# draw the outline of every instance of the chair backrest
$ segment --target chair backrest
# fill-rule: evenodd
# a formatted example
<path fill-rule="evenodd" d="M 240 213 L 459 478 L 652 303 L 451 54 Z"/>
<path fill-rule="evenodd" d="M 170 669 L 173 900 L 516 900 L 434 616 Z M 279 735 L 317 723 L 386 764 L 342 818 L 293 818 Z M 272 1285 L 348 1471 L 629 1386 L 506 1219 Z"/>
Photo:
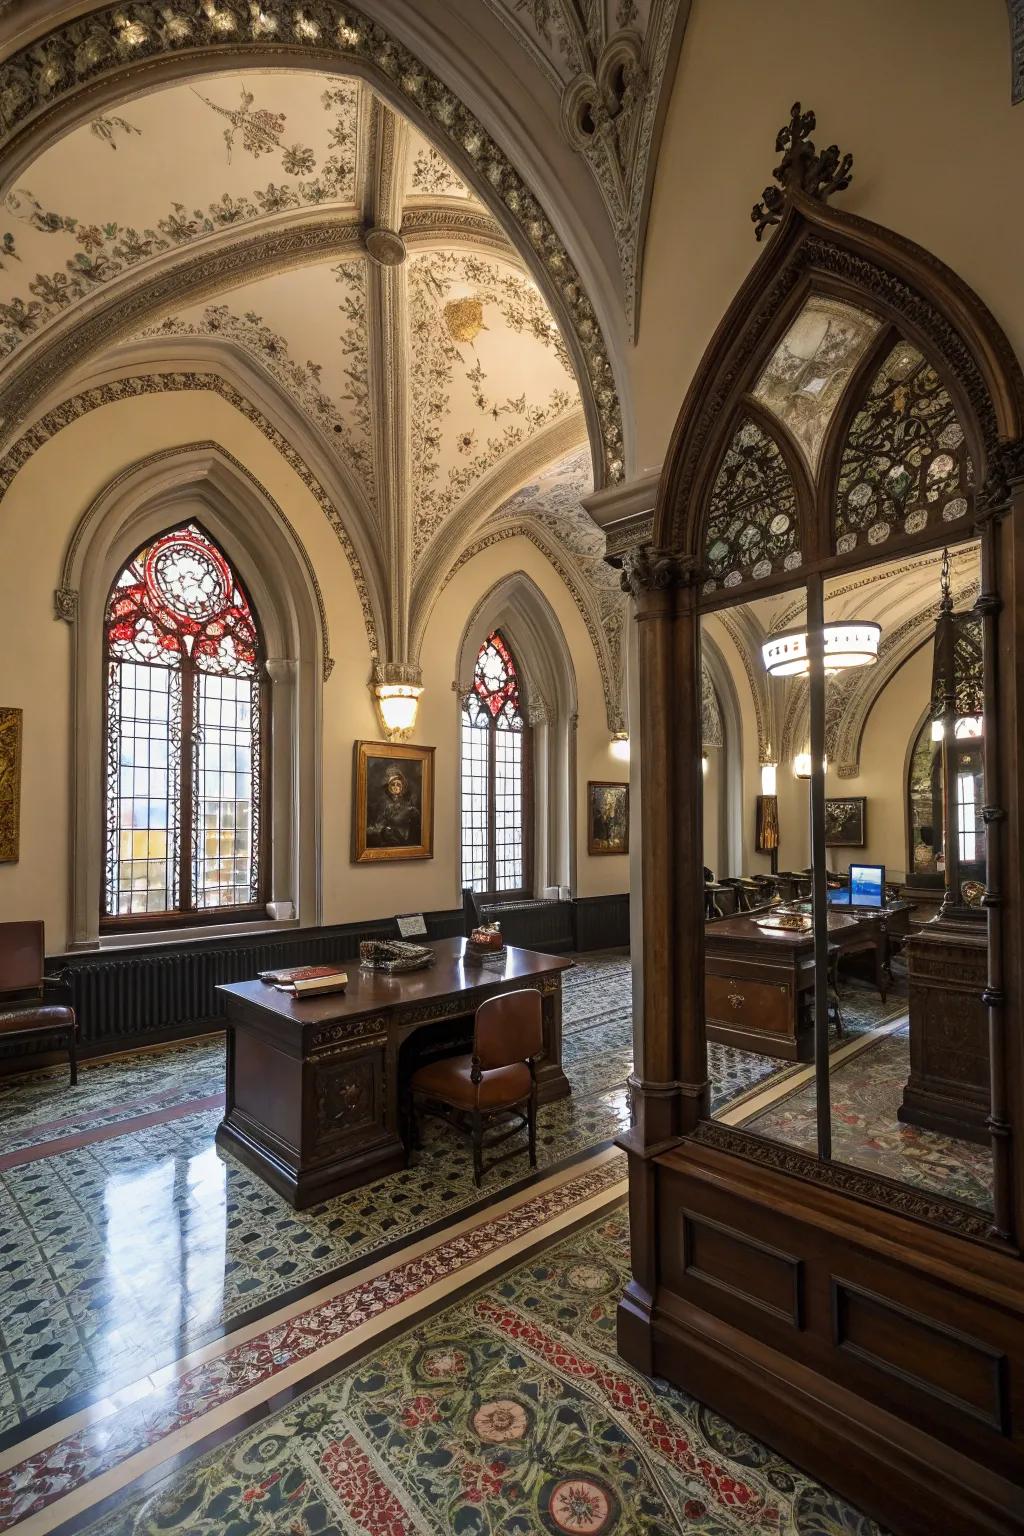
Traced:
<path fill-rule="evenodd" d="M 533 989 L 523 989 L 493 997 L 482 1003 L 476 1011 L 474 1033 L 474 1055 L 485 1071 L 521 1062 L 540 1054 L 543 1047 L 542 1008 L 540 993 Z"/>
<path fill-rule="evenodd" d="M 41 989 L 43 983 L 44 951 L 44 925 L 42 921 L 0 922 L 0 995 Z"/>

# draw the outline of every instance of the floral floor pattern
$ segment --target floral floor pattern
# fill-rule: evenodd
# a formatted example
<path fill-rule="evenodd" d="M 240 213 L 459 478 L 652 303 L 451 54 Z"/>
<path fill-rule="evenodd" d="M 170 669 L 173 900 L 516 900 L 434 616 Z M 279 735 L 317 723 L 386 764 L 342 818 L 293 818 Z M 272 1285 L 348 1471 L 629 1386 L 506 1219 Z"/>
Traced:
<path fill-rule="evenodd" d="M 601 1215 L 516 1268 L 386 1342 L 374 1341 L 365 1355 L 155 1486 L 125 1497 L 116 1509 L 88 1526 L 89 1536 L 145 1536 L 188 1532 L 190 1536 L 443 1536 L 573 1536 L 741 1536 L 882 1536 L 875 1523 L 691 1398 L 631 1371 L 615 1354 L 615 1306 L 629 1273 L 626 1214 L 620 1209 Z"/>
<path fill-rule="evenodd" d="M 306 1212 L 296 1213 L 253 1175 L 214 1147 L 224 1069 L 224 1040 L 216 1038 L 86 1066 L 74 1091 L 61 1072 L 37 1074 L 0 1088 L 0 1148 L 25 1162 L 0 1168 L 0 1443 L 20 1440 L 45 1420 L 119 1389 L 330 1278 L 462 1216 L 480 1202 L 463 1145 L 439 1122 L 428 1123 L 425 1146 L 409 1168 Z M 632 1066 L 630 959 L 619 952 L 584 956 L 564 979 L 564 1060 L 573 1096 L 541 1110 L 537 1152 L 542 1173 L 606 1144 L 629 1123 L 625 1080 Z M 715 1111 L 778 1075 L 782 1064 L 772 1059 L 713 1045 L 710 1055 Z M 525 1159 L 504 1164 L 486 1177 L 483 1199 L 494 1199 L 528 1175 Z M 851 1016 L 877 1023 L 880 1008 L 876 994 L 866 993 Z"/>
<path fill-rule="evenodd" d="M 831 1103 L 833 1155 L 836 1160 L 985 1209 L 992 1209 L 992 1164 L 990 1148 L 900 1123 L 895 1116 L 910 1069 L 907 1025 L 869 1044 L 861 1053 L 833 1069 L 831 1077 Z M 744 1123 L 748 1130 L 813 1151 L 816 1144 L 815 1091 L 811 1083 Z"/>

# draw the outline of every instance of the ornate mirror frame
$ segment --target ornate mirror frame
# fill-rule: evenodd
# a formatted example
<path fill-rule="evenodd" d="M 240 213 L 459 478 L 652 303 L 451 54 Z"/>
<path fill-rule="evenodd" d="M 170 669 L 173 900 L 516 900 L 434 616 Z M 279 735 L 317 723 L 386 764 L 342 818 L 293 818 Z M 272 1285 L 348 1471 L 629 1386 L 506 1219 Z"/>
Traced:
<path fill-rule="evenodd" d="M 808 137 L 815 119 L 797 106 L 776 144 L 784 157 L 754 217 L 758 235 L 777 225 L 770 242 L 719 326 L 686 396 L 669 446 L 650 543 L 625 555 L 623 584 L 634 596 L 639 648 L 642 818 L 643 987 L 628 1133 L 633 1279 L 619 1310 L 619 1350 L 642 1369 L 677 1382 L 902 1530 L 951 1528 L 1006 1529 L 978 1517 L 998 1505 L 993 1483 L 1022 1465 L 1005 1404 L 1024 1371 L 1024 1313 L 1018 1300 L 1005 1314 L 982 1305 L 996 1284 L 1020 1295 L 1019 1242 L 1024 1230 L 1022 1011 L 1022 860 L 1021 706 L 1024 701 L 1024 507 L 1024 384 L 1021 369 L 1004 335 L 982 302 L 940 261 L 891 231 L 826 206 L 825 197 L 848 184 L 851 161 L 832 146 L 818 155 Z M 705 1031 L 700 714 L 675 707 L 681 698 L 700 698 L 700 619 L 717 608 L 802 584 L 807 592 L 809 632 L 823 623 L 823 580 L 951 541 L 979 539 L 985 656 L 985 769 L 987 980 L 995 1196 L 992 1215 L 723 1125 L 711 1119 Z M 917 348 L 945 386 L 966 438 L 975 476 L 964 515 L 839 552 L 831 518 L 840 457 L 854 413 L 897 337 Z M 878 318 L 878 332 L 855 368 L 820 451 L 815 487 L 785 426 L 759 409 L 752 390 L 776 347 L 810 295 L 830 295 Z M 803 555 L 756 577 L 733 570 L 728 587 L 708 577 L 706 536 L 712 492 L 741 417 L 770 432 L 791 475 Z M 966 1331 L 964 1367 L 988 1360 L 994 1386 L 974 1402 L 961 1379 L 943 1377 L 938 1344 Z M 910 1336 L 912 1312 L 920 1331 L 920 1358 L 896 1360 L 879 1319 Z M 824 774 L 816 767 L 811 806 L 823 822 Z M 965 1453 L 962 1464 L 942 1472 L 941 1441 Z M 862 1429 L 857 1452 L 850 1455 L 849 1417 Z M 892 1421 L 881 1432 L 878 1402 Z"/>

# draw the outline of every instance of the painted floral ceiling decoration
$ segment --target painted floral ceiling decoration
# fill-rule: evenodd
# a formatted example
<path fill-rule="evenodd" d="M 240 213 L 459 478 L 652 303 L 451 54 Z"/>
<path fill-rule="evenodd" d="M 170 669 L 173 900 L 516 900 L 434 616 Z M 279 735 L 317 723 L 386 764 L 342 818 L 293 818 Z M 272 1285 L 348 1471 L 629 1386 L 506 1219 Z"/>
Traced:
<path fill-rule="evenodd" d="M 0 357 L 8 358 L 64 312 L 139 264 L 223 232 L 261 223 L 288 212 L 355 206 L 361 86 L 353 80 L 279 73 L 273 77 L 225 75 L 155 93 L 127 104 L 121 113 L 98 117 L 53 144 L 15 183 L 3 202 L 3 269 L 0 273 Z"/>
<path fill-rule="evenodd" d="M 613 711 L 621 693 L 621 609 L 615 577 L 602 565 L 602 538 L 578 501 L 594 485 L 581 396 L 567 344 L 539 288 L 499 225 L 436 146 L 360 80 L 331 74 L 251 69 L 198 76 L 117 104 L 54 141 L 23 169 L 6 193 L 0 224 L 0 372 L 17 367 L 74 326 L 106 325 L 104 345 L 63 377 L 48 406 L 115 368 L 132 377 L 163 369 L 213 370 L 248 397 L 277 403 L 277 424 L 290 442 L 301 420 L 306 456 L 333 466 L 330 494 L 362 554 L 381 633 L 382 661 L 416 668 L 408 637 L 420 633 L 415 607 L 427 612 L 460 558 L 511 517 L 528 523 L 586 612 Z"/>

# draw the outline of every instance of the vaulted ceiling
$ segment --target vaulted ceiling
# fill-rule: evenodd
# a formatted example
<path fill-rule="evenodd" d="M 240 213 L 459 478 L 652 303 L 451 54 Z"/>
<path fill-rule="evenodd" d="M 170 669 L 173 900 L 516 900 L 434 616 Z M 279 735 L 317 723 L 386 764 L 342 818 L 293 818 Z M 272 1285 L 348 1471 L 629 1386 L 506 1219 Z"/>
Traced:
<path fill-rule="evenodd" d="M 841 778 L 854 778 L 859 774 L 862 737 L 871 710 L 904 663 L 933 638 L 940 600 L 941 551 L 929 551 L 829 581 L 825 589 L 825 617 L 828 622 L 854 620 L 879 623 L 881 630 L 878 664 L 829 676 L 826 691 L 826 747 L 830 764 Z M 731 656 L 745 675 L 754 710 L 760 762 L 787 762 L 806 748 L 809 737 L 809 696 L 805 677 L 770 680 L 764 668 L 761 645 L 769 636 L 800 628 L 806 621 L 805 596 L 801 589 L 764 597 L 706 617 L 702 622 L 710 639 Z M 972 606 L 980 587 L 979 546 L 969 542 L 951 550 L 951 594 L 957 611 Z"/>
<path fill-rule="evenodd" d="M 276 69 L 198 75 L 113 105 L 54 141 L 24 165 L 6 195 L 0 247 L 0 388 L 41 356 L 65 355 L 71 364 L 57 378 L 46 368 L 48 406 L 114 371 L 137 375 L 155 362 L 215 367 L 234 382 L 258 379 L 262 397 L 278 401 L 280 424 L 300 418 L 329 474 L 332 495 L 360 557 L 380 640 L 380 662 L 414 669 L 425 620 L 452 573 L 483 542 L 521 532 L 545 552 L 568 586 L 596 646 L 611 729 L 621 726 L 623 600 L 601 559 L 602 538 L 578 503 L 594 487 L 593 458 L 573 353 L 537 284 L 496 220 L 435 145 L 359 78 Z"/>

